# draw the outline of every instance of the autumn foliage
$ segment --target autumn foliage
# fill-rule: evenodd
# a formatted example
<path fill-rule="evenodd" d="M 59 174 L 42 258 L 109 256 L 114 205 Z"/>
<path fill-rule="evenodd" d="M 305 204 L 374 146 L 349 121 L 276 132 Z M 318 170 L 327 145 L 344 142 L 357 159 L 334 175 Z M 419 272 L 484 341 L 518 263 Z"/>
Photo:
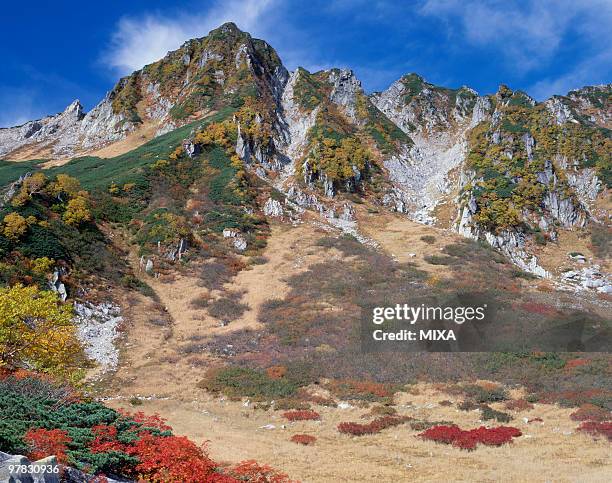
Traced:
<path fill-rule="evenodd" d="M 145 431 L 135 443 L 127 448 L 127 453 L 138 458 L 139 462 L 133 470 L 138 478 L 147 481 L 198 483 L 207 481 L 215 471 L 215 464 L 207 455 L 204 448 L 197 445 L 185 437 L 179 436 L 157 436 Z"/>
<path fill-rule="evenodd" d="M 574 412 L 570 414 L 570 418 L 575 421 L 595 421 L 599 422 L 612 420 L 612 416 L 609 410 L 604 409 L 598 406 L 591 404 L 583 404 L 579 409 Z"/>
<path fill-rule="evenodd" d="M 267 465 L 262 465 L 253 460 L 249 460 L 241 463 L 231 471 L 232 476 L 241 481 L 246 481 L 254 483 L 291 483 L 291 481 L 287 475 L 279 472 Z"/>
<path fill-rule="evenodd" d="M 25 287 L 18 284 L 10 288 L 0 288 L 0 366 L 11 368 L 29 366 L 45 372 L 58 374 L 71 371 L 81 359 L 82 350 L 76 335 L 76 328 L 72 323 L 72 305 L 61 304 L 58 296 L 55 292 L 40 290 L 34 286 Z"/>
<path fill-rule="evenodd" d="M 67 463 L 67 456 L 66 452 L 68 444 L 72 441 L 65 430 L 55 429 L 49 430 L 41 428 L 28 430 L 24 437 L 24 440 L 29 448 L 28 458 L 34 461 L 44 458 L 48 456 L 55 455 L 59 463 Z"/>
<path fill-rule="evenodd" d="M 291 437 L 290 441 L 298 444 L 307 445 L 312 445 L 316 442 L 316 437 L 311 435 L 301 434 L 296 434 Z"/>
<path fill-rule="evenodd" d="M 292 411 L 288 411 L 282 414 L 284 417 L 290 421 L 318 420 L 320 419 L 320 415 L 318 412 L 311 410 L 296 410 Z"/>
<path fill-rule="evenodd" d="M 522 435 L 521 431 L 516 428 L 503 426 L 492 428 L 487 428 L 483 426 L 470 430 L 463 430 L 454 425 L 440 425 L 429 428 L 418 435 L 424 439 L 446 444 L 451 444 L 459 448 L 469 450 L 474 450 L 478 444 L 483 444 L 489 446 L 499 446 L 511 442 L 513 437 L 518 437 Z"/>
<path fill-rule="evenodd" d="M 402 424 L 409 419 L 405 417 L 391 416 L 384 416 L 371 421 L 370 423 L 364 424 L 352 422 L 343 422 L 339 424 L 337 428 L 339 432 L 356 436 L 378 433 L 384 429 Z"/>

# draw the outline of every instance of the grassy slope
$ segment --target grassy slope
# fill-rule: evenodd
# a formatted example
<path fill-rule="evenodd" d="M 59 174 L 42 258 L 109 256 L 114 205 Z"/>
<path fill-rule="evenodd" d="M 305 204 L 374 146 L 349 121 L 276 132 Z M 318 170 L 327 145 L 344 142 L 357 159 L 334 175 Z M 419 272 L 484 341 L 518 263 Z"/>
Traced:
<path fill-rule="evenodd" d="M 16 180 L 21 176 L 26 173 L 37 169 L 37 166 L 45 160 L 31 160 L 19 162 L 0 160 L 0 188 L 9 184 Z"/>
<path fill-rule="evenodd" d="M 204 119 L 191 123 L 160 136 L 133 150 L 121 155 L 110 158 L 102 158 L 91 156 L 75 158 L 63 166 L 56 167 L 46 170 L 49 177 L 61 173 L 66 173 L 79 179 L 85 189 L 92 190 L 99 188 L 106 189 L 111 183 L 122 184 L 137 180 L 142 167 L 168 156 L 190 133 L 194 129 L 203 124 L 223 120 L 234 110 L 228 107 Z M 4 186 L 14 181 L 26 172 L 36 170 L 44 160 L 32 160 L 17 162 L 0 160 L 0 186 Z"/>

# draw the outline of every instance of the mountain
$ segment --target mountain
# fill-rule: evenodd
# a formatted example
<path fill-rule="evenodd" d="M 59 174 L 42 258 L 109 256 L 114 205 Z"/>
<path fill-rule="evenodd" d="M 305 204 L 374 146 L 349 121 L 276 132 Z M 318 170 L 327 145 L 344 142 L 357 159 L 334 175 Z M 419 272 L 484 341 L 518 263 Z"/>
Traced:
<path fill-rule="evenodd" d="M 77 100 L 62 113 L 0 131 L 0 155 L 8 159 L 56 158 L 55 165 L 82 154 L 105 156 L 123 154 L 149 140 L 217 112 L 230 112 L 236 129 L 235 152 L 247 167 L 303 208 L 335 209 L 339 193 L 355 194 L 424 223 L 451 228 L 469 238 L 482 239 L 503 252 L 520 267 L 541 276 L 558 275 L 559 266 L 544 259 L 544 267 L 536 255 L 547 242 L 557 242 L 564 232 L 581 231 L 606 222 L 608 212 L 608 191 L 612 182 L 610 153 L 611 85 L 587 87 L 538 103 L 526 94 L 501 85 L 496 94 L 480 95 L 468 86 L 455 89 L 435 86 L 416 74 L 405 75 L 383 92 L 367 94 L 351 70 L 333 69 L 311 73 L 301 67 L 289 74 L 273 47 L 227 23 L 199 39 L 190 40 L 162 59 L 122 79 L 90 113 L 85 113 Z"/>
<path fill-rule="evenodd" d="M 410 72 L 382 92 L 368 93 L 350 69 L 287 72 L 273 47 L 228 23 L 122 79 L 88 114 L 76 100 L 62 113 L 0 131 L 0 401 L 0 475 L 15 461 L 36 461 L 54 451 L 68 478 L 94 481 L 79 471 L 147 481 L 290 481 L 346 481 L 406 481 L 446 481 L 450 473 L 462 481 L 490 481 L 496 473 L 531 482 L 534 467 L 547 479 L 605 481 L 612 391 L 609 354 L 612 305 L 610 202 L 612 85 L 587 87 L 540 102 L 503 84 L 494 94 L 437 86 Z"/>

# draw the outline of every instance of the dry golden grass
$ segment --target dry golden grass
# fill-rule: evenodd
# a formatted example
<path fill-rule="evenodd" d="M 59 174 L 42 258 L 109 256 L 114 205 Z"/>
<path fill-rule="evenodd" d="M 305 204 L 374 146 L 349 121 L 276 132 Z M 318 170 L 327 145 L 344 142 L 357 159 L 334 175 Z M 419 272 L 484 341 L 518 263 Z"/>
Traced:
<path fill-rule="evenodd" d="M 287 289 L 283 279 L 329 256 L 335 256 L 332 250 L 322 250 L 315 242 L 322 235 L 306 224 L 295 227 L 275 224 L 264 255 L 268 261 L 240 273 L 226 288 L 233 291 L 246 290 L 243 299 L 251 308 L 238 320 L 223 328 L 204 311 L 191 308 L 190 301 L 207 290 L 198 286 L 196 277 L 177 273 L 173 281 L 165 282 L 142 275 L 159 297 L 161 306 L 139 295 L 133 295 L 122 305 L 129 305 L 120 368 L 98 384 L 99 394 L 112 398 L 107 403 L 114 407 L 162 414 L 177 432 L 200 442 L 209 441 L 210 454 L 218 461 L 234 463 L 248 459 L 254 459 L 273 466 L 304 482 L 368 481 L 393 482 L 401 481 L 530 482 L 538 481 L 573 482 L 604 482 L 610 479 L 610 443 L 575 432 L 577 424 L 568 417 L 572 410 L 537 403 L 533 409 L 514 414 L 515 420 L 510 423 L 524 433 L 512 443 L 499 448 L 481 447 L 472 452 L 421 440 L 409 425 L 402 425 L 371 436 L 351 437 L 339 433 L 336 428 L 341 421 L 363 422 L 362 415 L 371 409 L 353 407 L 346 409 L 315 406 L 323 421 L 287 423 L 280 412 L 257 410 L 245 400 L 235 401 L 214 397 L 196 386 L 207 370 L 216 362 L 213 356 L 202 352 L 184 353 L 185 344 L 228 331 L 257 326 L 256 315 L 258 306 L 268 298 L 282 297 Z M 456 240 L 454 235 L 389 215 L 367 218 L 361 210 L 358 215 L 366 233 L 399 259 L 414 261 L 434 277 L 441 268 L 429 265 L 421 258 Z M 458 397 L 445 392 L 446 385 L 420 383 L 396 395 L 394 403 L 400 415 L 431 421 L 450 421 L 465 429 L 481 426 L 479 411 L 466 412 L 457 410 Z M 291 436 L 298 433 L 316 436 L 316 444 L 306 447 L 289 442 Z M 150 323 L 151 317 L 169 315 L 173 321 L 171 328 Z M 150 397 L 135 409 L 129 402 L 133 396 Z M 421 235 L 433 233 L 438 241 L 430 245 L 420 240 Z M 543 419 L 543 423 L 525 423 L 522 417 Z M 490 405 L 495 409 L 505 411 L 503 402 Z M 525 393 L 516 389 L 510 392 L 515 399 Z M 442 400 L 452 400 L 452 406 L 438 405 Z M 418 253 L 417 260 L 407 257 L 409 252 Z M 275 429 L 262 429 L 271 423 Z"/>

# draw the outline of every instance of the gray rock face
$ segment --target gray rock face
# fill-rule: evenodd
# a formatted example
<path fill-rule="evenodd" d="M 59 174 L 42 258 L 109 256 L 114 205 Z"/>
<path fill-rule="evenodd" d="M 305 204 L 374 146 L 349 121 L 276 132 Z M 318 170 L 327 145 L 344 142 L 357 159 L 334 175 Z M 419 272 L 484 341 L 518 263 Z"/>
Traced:
<path fill-rule="evenodd" d="M 559 126 L 567 122 L 571 121 L 576 122 L 576 121 L 570 109 L 567 104 L 563 102 L 559 96 L 554 96 L 544 102 L 547 109 L 552 115 Z"/>
<path fill-rule="evenodd" d="M 53 272 L 52 278 L 49 284 L 50 288 L 54 291 L 58 293 L 61 301 L 66 301 L 68 294 L 65 285 L 61 282 L 60 277 L 61 274 L 59 269 Z"/>
<path fill-rule="evenodd" d="M 55 456 L 50 456 L 40 460 L 32 461 L 21 455 L 13 455 L 0 452 L 0 482 L 5 483 L 60 483 L 87 483 L 100 480 L 94 476 L 80 471 L 74 468 L 58 464 Z M 21 472 L 11 471 L 9 467 L 21 465 L 27 467 L 30 465 L 41 470 L 45 468 L 45 472 L 39 471 Z M 123 479 L 115 479 L 107 477 L 104 479 L 110 483 L 132 483 L 133 480 Z"/>
<path fill-rule="evenodd" d="M 264 214 L 271 217 L 282 218 L 284 211 L 282 205 L 279 201 L 269 198 L 264 205 L 263 210 Z"/>
<path fill-rule="evenodd" d="M 453 96 L 447 91 L 436 88 L 419 77 L 413 77 L 424 86 L 415 96 L 402 79 L 396 81 L 384 92 L 375 94 L 370 97 L 374 105 L 410 137 L 414 144 L 404 149 L 400 154 L 384 159 L 384 164 L 397 190 L 404 192 L 396 209 L 408 212 L 413 219 L 422 223 L 432 224 L 436 221 L 431 214 L 436 206 L 453 188 L 448 174 L 459 168 L 463 163 L 467 152 L 466 136 L 469 129 L 486 118 L 491 107 L 488 99 L 479 97 L 475 91 L 464 87 Z M 388 195 L 385 203 L 390 203 L 391 198 L 398 199 L 398 195 Z"/>
<path fill-rule="evenodd" d="M 100 147 L 108 143 L 122 139 L 128 133 L 134 129 L 134 124 L 125 120 L 122 115 L 113 114 L 111 99 L 107 96 L 104 100 L 88 113 L 84 114 L 82 105 L 77 99 L 72 103 L 61 113 L 34 121 L 29 122 L 23 125 L 9 128 L 0 128 L 0 156 L 4 156 L 21 149 L 36 148 L 36 152 L 49 151 L 50 157 L 58 157 L 71 156 L 80 151 Z"/>
<path fill-rule="evenodd" d="M 281 105 L 284 122 L 287 127 L 286 131 L 287 135 L 279 146 L 279 150 L 286 156 L 293 161 L 297 161 L 304 151 L 308 143 L 307 135 L 309 130 L 314 126 L 319 107 L 308 113 L 301 110 L 294 96 L 294 87 L 300 76 L 300 70 L 296 70 L 290 76 L 282 93 L 281 100 Z M 294 163 L 289 163 L 288 168 L 292 173 Z"/>
<path fill-rule="evenodd" d="M 232 229 L 227 228 L 223 230 L 223 237 L 231 240 L 232 244 L 236 250 L 241 251 L 246 250 L 247 246 L 247 242 L 243 235 L 237 231 Z"/>
<path fill-rule="evenodd" d="M 581 268 L 580 270 L 573 270 L 562 273 L 561 279 L 565 282 L 579 289 L 591 289 L 599 292 L 608 294 L 612 292 L 612 278 L 607 274 L 600 271 L 600 267 L 594 264 L 593 266 Z"/>
<path fill-rule="evenodd" d="M 329 71 L 328 82 L 333 86 L 329 97 L 332 102 L 339 106 L 343 107 L 346 114 L 353 122 L 357 122 L 356 111 L 356 99 L 358 94 L 362 92 L 361 82 L 356 78 L 352 70 L 346 69 L 333 69 Z"/>
<path fill-rule="evenodd" d="M 0 201 L 0 208 L 1 208 L 12 200 L 12 199 L 17 193 L 21 187 L 23 181 L 33 174 L 29 172 L 21 176 L 14 182 L 9 185 L 4 191 L 1 196 Z"/>
<path fill-rule="evenodd" d="M 114 342 L 118 336 L 118 328 L 123 320 L 119 307 L 107 302 L 98 305 L 74 302 L 75 315 L 74 321 L 77 326 L 77 336 L 84 346 L 86 355 L 91 359 L 98 363 L 103 373 L 113 370 L 117 366 L 119 354 Z"/>
<path fill-rule="evenodd" d="M 543 278 L 550 278 L 552 275 L 539 265 L 536 257 L 527 253 L 524 249 L 525 243 L 525 238 L 522 233 L 505 231 L 498 235 L 487 232 L 484 234 L 487 241 L 491 246 L 499 250 L 509 258 L 515 265 L 528 272 Z"/>

